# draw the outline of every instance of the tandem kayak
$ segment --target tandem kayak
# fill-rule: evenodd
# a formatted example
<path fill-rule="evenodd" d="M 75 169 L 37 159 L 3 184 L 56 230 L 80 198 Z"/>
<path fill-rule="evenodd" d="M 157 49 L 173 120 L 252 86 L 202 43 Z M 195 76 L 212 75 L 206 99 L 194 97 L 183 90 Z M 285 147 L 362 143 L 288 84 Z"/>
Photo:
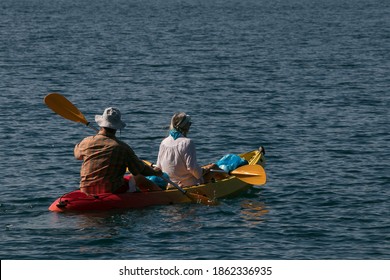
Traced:
<path fill-rule="evenodd" d="M 55 212 L 75 212 L 98 211 L 104 211 L 114 209 L 122 209 L 141 208 L 156 205 L 167 205 L 193 202 L 188 195 L 184 195 L 183 192 L 175 188 L 166 190 L 142 192 L 129 192 L 117 194 L 107 193 L 95 195 L 87 194 L 77 190 L 65 194 L 58 198 L 50 205 L 49 210 Z M 259 174 L 255 176 L 249 172 L 248 174 L 239 174 L 240 176 L 231 171 L 230 175 L 218 181 L 214 181 L 209 183 L 184 188 L 186 193 L 204 196 L 211 200 L 230 196 L 249 189 L 259 181 L 251 179 L 258 178 Z M 260 168 L 263 170 L 261 184 L 264 184 L 266 180 L 264 170 L 260 167 L 265 165 L 264 149 L 262 148 L 238 155 L 247 161 L 249 166 Z"/>

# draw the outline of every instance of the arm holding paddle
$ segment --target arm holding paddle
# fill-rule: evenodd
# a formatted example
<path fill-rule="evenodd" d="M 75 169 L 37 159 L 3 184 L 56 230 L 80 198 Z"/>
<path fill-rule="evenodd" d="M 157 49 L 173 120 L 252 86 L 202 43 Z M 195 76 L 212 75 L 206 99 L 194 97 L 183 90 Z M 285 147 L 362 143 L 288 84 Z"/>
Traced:
<path fill-rule="evenodd" d="M 89 127 L 93 128 L 98 133 L 94 136 L 87 137 L 75 146 L 74 153 L 76 159 L 83 160 L 82 166 L 80 172 L 80 190 L 84 192 L 97 194 L 102 193 L 116 193 L 126 191 L 123 185 L 123 178 L 126 166 L 134 175 L 135 182 L 141 183 L 144 188 L 151 190 L 161 190 L 158 186 L 144 177 L 144 175 L 162 175 L 161 170 L 152 168 L 144 164 L 135 154 L 131 147 L 119 139 L 115 136 L 117 129 L 123 129 L 126 125 L 121 118 L 121 113 L 118 108 L 112 107 L 106 108 L 102 115 L 96 115 L 95 120 L 101 130 L 96 129 L 88 122 L 84 116 L 72 103 L 59 93 L 50 93 L 44 99 L 45 104 L 58 114 L 66 119 L 76 122 L 82 123 Z"/>

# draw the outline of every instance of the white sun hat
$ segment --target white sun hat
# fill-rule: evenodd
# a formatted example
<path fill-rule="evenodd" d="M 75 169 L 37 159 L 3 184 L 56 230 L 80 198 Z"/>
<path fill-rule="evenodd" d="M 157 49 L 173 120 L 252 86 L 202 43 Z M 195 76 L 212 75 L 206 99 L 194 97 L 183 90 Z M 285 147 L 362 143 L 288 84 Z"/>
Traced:
<path fill-rule="evenodd" d="M 96 123 L 101 127 L 110 128 L 115 130 L 124 128 L 126 125 L 121 119 L 121 113 L 119 109 L 114 107 L 110 107 L 105 109 L 103 115 L 96 115 L 95 118 Z"/>

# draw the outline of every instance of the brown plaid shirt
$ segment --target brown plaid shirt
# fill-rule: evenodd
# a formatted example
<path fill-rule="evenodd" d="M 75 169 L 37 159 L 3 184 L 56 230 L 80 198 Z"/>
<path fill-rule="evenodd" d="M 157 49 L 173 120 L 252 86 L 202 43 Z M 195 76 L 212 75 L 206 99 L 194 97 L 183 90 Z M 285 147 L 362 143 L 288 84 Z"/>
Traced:
<path fill-rule="evenodd" d="M 144 172 L 145 166 L 144 162 L 139 159 L 129 145 L 121 141 L 114 136 L 108 136 L 101 132 L 96 135 L 92 136 L 86 138 L 74 147 L 74 154 L 77 159 L 83 160 L 83 162 L 80 173 L 81 177 L 80 188 L 84 192 L 92 194 L 105 193 L 111 193 L 113 192 L 123 185 L 123 177 L 127 167 L 134 176 Z"/>

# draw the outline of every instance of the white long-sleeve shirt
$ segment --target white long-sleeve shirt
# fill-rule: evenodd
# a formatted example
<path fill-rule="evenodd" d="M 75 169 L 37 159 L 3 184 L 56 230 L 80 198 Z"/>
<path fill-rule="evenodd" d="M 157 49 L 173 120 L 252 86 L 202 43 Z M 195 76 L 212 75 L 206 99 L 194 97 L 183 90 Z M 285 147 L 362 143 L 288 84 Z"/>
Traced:
<path fill-rule="evenodd" d="M 190 138 L 180 137 L 174 140 L 172 136 L 169 136 L 161 142 L 156 165 L 164 172 L 168 174 L 171 180 L 176 183 L 181 182 L 182 185 L 187 186 L 195 185 L 203 182 L 202 172 L 202 168 L 197 162 L 195 144 Z"/>

